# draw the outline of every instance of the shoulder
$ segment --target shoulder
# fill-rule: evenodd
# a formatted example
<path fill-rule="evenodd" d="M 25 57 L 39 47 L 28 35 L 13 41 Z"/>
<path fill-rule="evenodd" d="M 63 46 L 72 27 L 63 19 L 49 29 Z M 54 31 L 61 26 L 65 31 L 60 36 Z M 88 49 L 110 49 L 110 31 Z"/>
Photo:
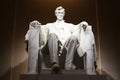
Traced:
<path fill-rule="evenodd" d="M 72 23 L 64 22 L 69 25 L 75 25 Z"/>
<path fill-rule="evenodd" d="M 70 27 L 74 27 L 75 25 L 74 24 L 65 22 L 66 25 Z"/>
<path fill-rule="evenodd" d="M 40 26 L 43 28 L 48 28 L 54 24 L 55 23 L 48 23 Z"/>
<path fill-rule="evenodd" d="M 47 23 L 46 26 L 50 26 L 55 24 L 55 22 L 51 22 L 53 23 Z"/>

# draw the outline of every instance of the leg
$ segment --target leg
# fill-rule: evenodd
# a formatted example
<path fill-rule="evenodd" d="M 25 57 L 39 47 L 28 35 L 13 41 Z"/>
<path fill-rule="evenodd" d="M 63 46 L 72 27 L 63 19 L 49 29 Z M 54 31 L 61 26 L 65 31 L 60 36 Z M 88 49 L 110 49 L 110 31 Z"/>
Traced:
<path fill-rule="evenodd" d="M 72 62 L 73 62 L 73 58 L 74 54 L 77 49 L 78 41 L 77 37 L 73 36 L 71 36 L 68 41 L 66 46 L 67 50 L 66 58 L 65 65 L 65 69 L 68 70 L 74 69 L 75 67 Z"/>
<path fill-rule="evenodd" d="M 50 54 L 50 59 L 51 63 L 58 63 L 58 39 L 56 35 L 52 33 L 52 34 L 49 35 L 48 42 L 48 47 Z"/>
<path fill-rule="evenodd" d="M 53 33 L 49 35 L 48 42 L 48 47 L 50 54 L 50 59 L 52 67 L 52 73 L 58 73 L 60 71 L 58 57 L 58 37 L 54 34 Z"/>

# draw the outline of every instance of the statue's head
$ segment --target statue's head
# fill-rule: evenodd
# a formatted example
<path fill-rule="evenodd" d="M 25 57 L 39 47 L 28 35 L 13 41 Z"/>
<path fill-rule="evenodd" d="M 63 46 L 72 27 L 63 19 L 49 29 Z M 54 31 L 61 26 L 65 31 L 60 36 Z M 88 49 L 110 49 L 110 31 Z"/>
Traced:
<path fill-rule="evenodd" d="M 65 13 L 65 9 L 61 6 L 60 6 L 56 8 L 55 13 L 55 14 L 57 18 L 57 20 L 61 20 L 59 21 L 63 20 Z"/>

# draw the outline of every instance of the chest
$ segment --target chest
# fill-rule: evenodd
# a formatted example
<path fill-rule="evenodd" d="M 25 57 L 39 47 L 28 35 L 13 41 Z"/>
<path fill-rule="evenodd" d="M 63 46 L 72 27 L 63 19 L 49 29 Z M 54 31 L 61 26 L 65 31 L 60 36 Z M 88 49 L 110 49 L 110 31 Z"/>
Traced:
<path fill-rule="evenodd" d="M 49 32 L 52 33 L 64 34 L 68 34 L 72 31 L 70 31 L 70 27 L 68 25 L 62 24 L 55 24 L 49 28 Z"/>

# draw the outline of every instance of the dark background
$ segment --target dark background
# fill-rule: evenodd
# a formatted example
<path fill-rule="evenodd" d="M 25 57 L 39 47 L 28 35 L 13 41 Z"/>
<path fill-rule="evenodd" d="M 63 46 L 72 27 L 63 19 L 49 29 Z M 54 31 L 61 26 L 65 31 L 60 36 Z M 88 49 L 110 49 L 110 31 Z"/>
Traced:
<path fill-rule="evenodd" d="M 0 80 L 18 80 L 19 78 L 19 74 L 26 73 L 27 65 L 27 54 L 25 51 L 24 36 L 26 32 L 28 29 L 29 22 L 33 20 L 37 20 L 44 24 L 51 22 L 53 22 L 57 19 L 54 15 L 54 11 L 56 7 L 60 5 L 64 7 L 66 11 L 65 20 L 67 22 L 74 23 L 72 24 L 77 24 L 82 21 L 85 20 L 91 25 L 93 26 L 93 31 L 95 35 L 97 46 L 98 54 L 100 51 L 99 58 L 99 63 L 98 67 L 102 69 L 102 73 L 105 73 L 109 75 L 108 79 L 120 80 L 120 68 L 119 70 L 120 64 L 119 41 L 120 40 L 119 36 L 119 32 L 120 26 L 118 25 L 119 21 L 119 4 L 117 1 L 103 0 L 5 0 L 0 2 L 1 5 L 0 8 L 1 27 L 0 32 L 0 45 L 1 43 L 0 50 Z"/>

